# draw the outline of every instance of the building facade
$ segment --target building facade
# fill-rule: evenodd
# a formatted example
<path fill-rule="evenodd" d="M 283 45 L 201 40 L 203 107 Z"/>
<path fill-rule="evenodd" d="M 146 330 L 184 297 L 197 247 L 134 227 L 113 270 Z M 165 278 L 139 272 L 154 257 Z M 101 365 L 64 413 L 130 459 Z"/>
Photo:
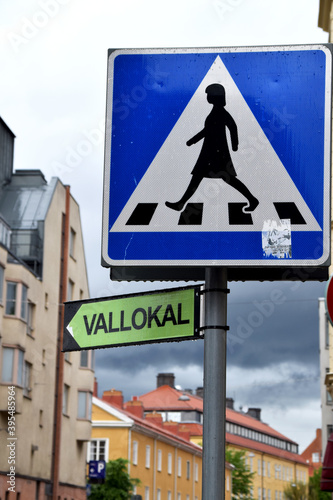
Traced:
<path fill-rule="evenodd" d="M 234 403 L 232 398 L 227 398 L 226 419 L 226 445 L 233 449 L 244 450 L 248 468 L 254 473 L 252 497 L 261 500 L 282 500 L 285 487 L 289 484 L 298 481 L 308 483 L 309 466 L 305 458 L 299 455 L 298 444 L 280 433 L 261 420 L 261 408 L 249 408 L 246 412 L 234 410 Z M 202 445 L 202 433 L 203 399 L 199 395 L 201 391 L 181 390 L 174 388 L 174 379 L 168 378 L 169 385 L 160 385 L 160 379 L 164 380 L 163 374 L 158 374 L 157 379 L 157 388 L 137 398 L 143 403 L 145 416 L 149 416 L 155 411 L 160 412 L 165 422 L 170 424 L 177 422 L 181 431 L 190 433 L 191 440 L 197 444 Z"/>
<path fill-rule="evenodd" d="M 55 177 L 48 184 L 40 170 L 12 170 L 14 136 L 1 119 L 0 129 L 0 368 L 0 499 L 82 499 L 86 498 L 86 450 L 91 430 L 91 404 L 94 374 L 92 354 L 87 352 L 62 354 L 63 301 L 88 298 L 88 286 L 79 209 L 68 188 Z"/>
<path fill-rule="evenodd" d="M 179 424 L 172 422 L 163 422 L 162 416 L 157 411 L 144 417 L 142 402 L 136 399 L 123 405 L 121 391 L 110 390 L 103 393 L 102 399 L 93 398 L 92 437 L 88 447 L 88 460 L 112 460 L 123 457 L 129 461 L 128 469 L 131 477 L 140 479 L 141 484 L 136 487 L 135 494 L 140 495 L 143 500 L 201 500 L 202 486 L 202 452 L 201 447 L 191 442 L 189 432 L 181 430 Z M 226 463 L 226 500 L 231 500 L 231 466 Z"/>

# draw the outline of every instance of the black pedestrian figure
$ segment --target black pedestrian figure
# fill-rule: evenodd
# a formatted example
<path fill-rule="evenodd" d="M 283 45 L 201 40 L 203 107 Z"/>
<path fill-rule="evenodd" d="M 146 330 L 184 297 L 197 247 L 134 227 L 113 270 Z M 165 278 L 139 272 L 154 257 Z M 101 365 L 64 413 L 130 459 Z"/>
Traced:
<path fill-rule="evenodd" d="M 247 206 L 242 209 L 246 212 L 252 212 L 258 206 L 259 202 L 251 193 L 247 187 L 237 178 L 237 174 L 233 165 L 229 150 L 227 141 L 226 128 L 230 131 L 232 150 L 237 152 L 238 146 L 238 136 L 236 123 L 232 117 L 225 108 L 226 104 L 225 90 L 222 85 L 216 83 L 210 85 L 206 88 L 207 98 L 208 102 L 213 105 L 213 109 L 207 117 L 205 123 L 204 129 L 186 142 L 187 146 L 191 146 L 200 140 L 204 139 L 201 151 L 197 161 L 191 173 L 193 177 L 181 199 L 177 202 L 165 202 L 166 206 L 177 211 L 181 211 L 186 203 L 196 191 L 203 178 L 220 178 L 237 190 L 247 198 L 248 202 Z"/>

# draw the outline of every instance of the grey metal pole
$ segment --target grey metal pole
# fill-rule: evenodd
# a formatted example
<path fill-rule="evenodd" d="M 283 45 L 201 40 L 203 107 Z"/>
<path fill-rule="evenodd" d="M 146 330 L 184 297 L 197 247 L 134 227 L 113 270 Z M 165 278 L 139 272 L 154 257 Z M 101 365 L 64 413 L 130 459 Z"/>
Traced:
<path fill-rule="evenodd" d="M 226 388 L 226 330 L 221 327 L 227 326 L 227 268 L 207 268 L 205 279 L 205 324 L 204 353 L 204 400 L 203 423 L 203 469 L 202 500 L 224 500 L 225 494 L 225 410 Z"/>

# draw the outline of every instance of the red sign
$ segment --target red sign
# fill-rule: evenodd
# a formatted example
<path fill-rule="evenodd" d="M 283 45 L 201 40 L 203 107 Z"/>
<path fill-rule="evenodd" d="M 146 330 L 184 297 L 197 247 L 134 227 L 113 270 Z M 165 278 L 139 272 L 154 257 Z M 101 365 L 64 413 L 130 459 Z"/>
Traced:
<path fill-rule="evenodd" d="M 326 290 L 326 298 L 325 296 L 326 309 L 328 317 L 332 325 L 333 325 L 333 275 L 331 275 L 328 282 Z"/>

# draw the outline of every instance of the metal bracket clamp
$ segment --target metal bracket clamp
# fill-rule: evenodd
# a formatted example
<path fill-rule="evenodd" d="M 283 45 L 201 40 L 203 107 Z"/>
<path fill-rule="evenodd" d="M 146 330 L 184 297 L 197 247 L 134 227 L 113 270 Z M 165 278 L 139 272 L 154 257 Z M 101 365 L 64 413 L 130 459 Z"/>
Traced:
<path fill-rule="evenodd" d="M 230 289 L 228 288 L 207 288 L 209 289 L 204 289 L 199 292 L 202 295 L 206 294 L 204 293 L 213 292 L 222 292 L 227 294 L 230 293 Z"/>
<path fill-rule="evenodd" d="M 200 331 L 210 329 L 221 329 L 227 331 L 231 328 L 228 326 L 212 325 L 206 325 L 208 326 L 203 326 L 199 328 Z"/>

